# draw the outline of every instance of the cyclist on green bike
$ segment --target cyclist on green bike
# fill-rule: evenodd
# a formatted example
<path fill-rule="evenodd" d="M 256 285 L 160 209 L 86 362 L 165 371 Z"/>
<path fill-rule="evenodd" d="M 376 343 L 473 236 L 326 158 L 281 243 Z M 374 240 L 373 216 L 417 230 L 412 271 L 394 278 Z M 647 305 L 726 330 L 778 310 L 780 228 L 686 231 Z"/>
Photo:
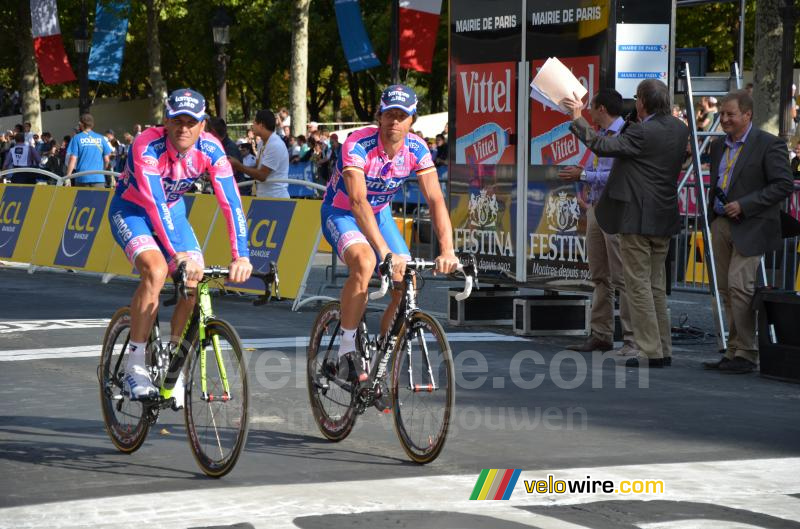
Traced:
<path fill-rule="evenodd" d="M 393 290 L 391 301 L 382 318 L 381 334 L 386 336 L 393 315 L 402 298 L 402 279 L 410 252 L 392 217 L 390 205 L 393 197 L 410 175 L 415 171 L 422 192 L 428 204 L 441 251 L 436 259 L 437 273 L 453 273 L 459 264 L 453 248 L 451 223 L 431 154 L 424 140 L 409 131 L 416 118 L 417 95 L 406 85 L 391 85 L 383 91 L 377 116 L 378 126 L 369 126 L 352 133 L 345 142 L 325 194 L 321 211 L 321 223 L 324 236 L 349 268 L 349 276 L 341 292 L 341 335 L 337 364 L 324 366 L 328 373 L 361 381 L 368 379 L 364 364 L 355 358 L 355 338 L 357 326 L 366 308 L 368 283 L 378 264 L 390 253 L 398 257 L 393 260 L 392 279 L 399 288 Z"/>
<path fill-rule="evenodd" d="M 180 89 L 171 93 L 166 102 L 164 126 L 149 128 L 135 139 L 124 170 L 120 176 L 108 215 L 113 236 L 139 272 L 141 280 L 131 302 L 131 319 L 130 340 L 125 369 L 124 388 L 133 400 L 158 396 L 158 390 L 150 379 L 145 362 L 145 347 L 157 313 L 160 292 L 169 273 L 173 273 L 182 262 L 186 264 L 187 287 L 194 287 L 203 275 L 203 256 L 195 235 L 188 221 L 182 196 L 202 174 L 208 174 L 227 225 L 232 254 L 229 279 L 233 282 L 245 282 L 253 271 L 248 256 L 246 219 L 232 168 L 220 143 L 213 135 L 203 132 L 206 117 L 204 96 L 191 89 Z M 178 300 L 171 321 L 171 342 L 177 343 L 193 310 L 195 299 L 191 293 L 188 298 Z M 176 409 L 183 406 L 183 374 L 179 373 L 174 392 Z"/>

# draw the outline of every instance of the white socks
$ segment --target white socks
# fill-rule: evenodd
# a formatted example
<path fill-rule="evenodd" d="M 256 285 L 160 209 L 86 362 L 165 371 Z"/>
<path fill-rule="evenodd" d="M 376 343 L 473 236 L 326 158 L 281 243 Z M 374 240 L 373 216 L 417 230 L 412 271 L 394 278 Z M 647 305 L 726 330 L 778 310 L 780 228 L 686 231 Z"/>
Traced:
<path fill-rule="evenodd" d="M 138 366 L 145 367 L 145 361 L 146 343 L 135 343 L 137 342 L 129 342 L 128 353 L 126 364 L 126 371 L 130 371 L 131 366 Z"/>
<path fill-rule="evenodd" d="M 338 353 L 338 357 L 341 358 L 345 354 L 350 352 L 355 351 L 355 341 L 356 329 L 352 329 L 352 330 L 341 328 L 340 343 Z"/>

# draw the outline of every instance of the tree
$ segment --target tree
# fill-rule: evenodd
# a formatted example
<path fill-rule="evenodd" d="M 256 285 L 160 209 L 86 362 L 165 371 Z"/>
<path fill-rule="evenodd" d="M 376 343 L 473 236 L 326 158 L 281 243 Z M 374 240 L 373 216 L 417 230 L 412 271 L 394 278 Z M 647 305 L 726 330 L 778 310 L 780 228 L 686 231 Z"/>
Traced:
<path fill-rule="evenodd" d="M 41 107 L 39 91 L 38 66 L 35 59 L 31 27 L 30 3 L 20 2 L 17 5 L 17 20 L 19 24 L 19 56 L 21 68 L 20 77 L 20 92 L 22 107 L 22 122 L 31 122 L 31 130 L 42 132 L 41 117 Z"/>
<path fill-rule="evenodd" d="M 774 134 L 778 134 L 778 114 L 780 110 L 780 77 L 782 50 L 783 28 L 780 10 L 783 5 L 783 0 L 759 0 L 756 9 L 755 36 L 754 74 L 754 106 L 753 119 L 756 126 Z"/>
<path fill-rule="evenodd" d="M 308 31 L 310 0 L 294 0 L 292 14 L 292 44 L 290 80 L 290 112 L 292 117 L 291 124 L 291 133 L 295 136 L 305 133 L 305 129 L 307 118 L 307 76 L 308 54 Z"/>
<path fill-rule="evenodd" d="M 161 123 L 163 119 L 164 103 L 166 99 L 167 95 L 166 85 L 161 74 L 161 57 L 158 24 L 163 0 L 146 0 L 147 16 L 147 47 L 148 55 L 149 77 L 151 89 L 150 100 L 150 118 L 152 123 L 157 125 Z"/>

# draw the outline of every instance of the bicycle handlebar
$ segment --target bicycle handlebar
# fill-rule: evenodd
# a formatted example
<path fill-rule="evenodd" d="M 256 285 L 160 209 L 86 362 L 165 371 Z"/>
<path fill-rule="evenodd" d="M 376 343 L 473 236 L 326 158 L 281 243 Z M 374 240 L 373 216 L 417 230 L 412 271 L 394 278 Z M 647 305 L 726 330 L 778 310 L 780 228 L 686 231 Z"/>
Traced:
<path fill-rule="evenodd" d="M 465 286 L 463 291 L 455 296 L 456 300 L 460 301 L 469 297 L 474 286 L 479 288 L 477 276 L 478 271 L 474 256 L 472 255 L 467 255 L 461 258 L 462 262 L 458 264 L 456 271 L 464 275 L 465 282 Z M 385 296 L 391 284 L 392 254 L 389 253 L 379 267 L 379 273 L 381 280 L 381 286 L 379 290 L 371 293 L 368 296 L 370 300 L 376 300 Z M 427 261 L 423 259 L 413 259 L 406 262 L 406 269 L 420 271 L 436 269 L 436 261 Z"/>
<path fill-rule="evenodd" d="M 275 297 L 280 301 L 279 288 L 279 278 L 276 264 L 273 260 L 270 264 L 270 271 L 266 273 L 256 272 L 252 272 L 250 276 L 261 279 L 264 283 L 265 287 L 265 293 L 252 303 L 256 306 L 258 306 L 268 303 L 272 297 L 271 287 L 274 283 L 275 289 Z M 186 263 L 181 263 L 178 268 L 173 277 L 175 287 L 173 297 L 163 302 L 163 306 L 171 306 L 176 304 L 180 295 L 184 300 L 189 296 L 186 287 Z M 211 279 L 228 277 L 230 272 L 228 268 L 215 266 L 203 269 L 203 282 Z"/>

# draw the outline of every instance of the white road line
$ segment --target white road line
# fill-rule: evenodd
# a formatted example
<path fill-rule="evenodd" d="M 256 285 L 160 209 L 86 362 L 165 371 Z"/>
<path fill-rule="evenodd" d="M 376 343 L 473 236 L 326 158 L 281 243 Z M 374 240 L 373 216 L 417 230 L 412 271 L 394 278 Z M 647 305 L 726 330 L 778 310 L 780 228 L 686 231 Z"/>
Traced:
<path fill-rule="evenodd" d="M 708 505 L 708 514 L 712 518 L 718 506 L 760 514 L 800 523 L 800 500 L 789 495 L 800 493 L 800 483 L 795 479 L 800 470 L 800 458 L 745 460 L 523 471 L 509 501 L 468 501 L 478 477 L 477 473 L 470 475 L 428 476 L 367 481 L 307 482 L 288 485 L 266 485 L 231 488 L 196 489 L 158 493 L 142 493 L 114 498 L 97 498 L 0 509 L 0 526 L 19 529 L 45 527 L 70 528 L 140 525 L 142 520 L 148 520 L 148 527 L 187 527 L 208 525 L 211 520 L 224 524 L 249 523 L 256 528 L 295 528 L 294 519 L 302 517 L 387 511 L 384 527 L 402 523 L 403 511 L 434 511 L 463 513 L 503 520 L 541 529 L 576 529 L 591 527 L 568 522 L 539 511 L 531 513 L 523 508 L 580 504 L 584 519 L 593 512 L 592 503 L 614 501 L 637 502 L 657 500 L 675 502 L 675 512 L 680 512 L 681 502 Z M 556 480 L 585 480 L 586 476 L 619 484 L 624 480 L 659 480 L 664 482 L 664 494 L 526 494 L 524 481 L 547 480 L 548 473 Z M 670 519 L 669 512 L 660 512 L 656 520 L 641 519 L 637 526 L 664 529 L 711 527 L 702 512 L 694 519 Z M 618 509 L 622 512 L 631 509 L 632 505 L 620 503 Z M 438 514 L 430 514 L 431 525 L 435 527 Z M 597 516 L 608 526 L 607 512 Z M 716 527 L 730 526 L 718 520 Z M 243 458 L 255 456 L 245 453 Z"/>
<path fill-rule="evenodd" d="M 65 358 L 99 357 L 101 345 L 88 345 L 86 346 L 8 350 L 0 350 L 0 362 Z M 277 338 L 266 338 L 246 339 L 242 340 L 245 349 L 268 349 L 305 348 L 308 344 L 308 337 L 281 337 Z M 471 333 L 467 332 L 457 333 L 448 333 L 449 342 L 526 342 L 525 338 L 488 332 Z"/>
<path fill-rule="evenodd" d="M 110 320 L 108 319 L 63 319 L 59 320 L 31 320 L 27 321 L 19 320 L 0 320 L 0 334 L 11 333 L 35 331 L 47 331 L 68 329 L 103 328 L 107 326 Z"/>

